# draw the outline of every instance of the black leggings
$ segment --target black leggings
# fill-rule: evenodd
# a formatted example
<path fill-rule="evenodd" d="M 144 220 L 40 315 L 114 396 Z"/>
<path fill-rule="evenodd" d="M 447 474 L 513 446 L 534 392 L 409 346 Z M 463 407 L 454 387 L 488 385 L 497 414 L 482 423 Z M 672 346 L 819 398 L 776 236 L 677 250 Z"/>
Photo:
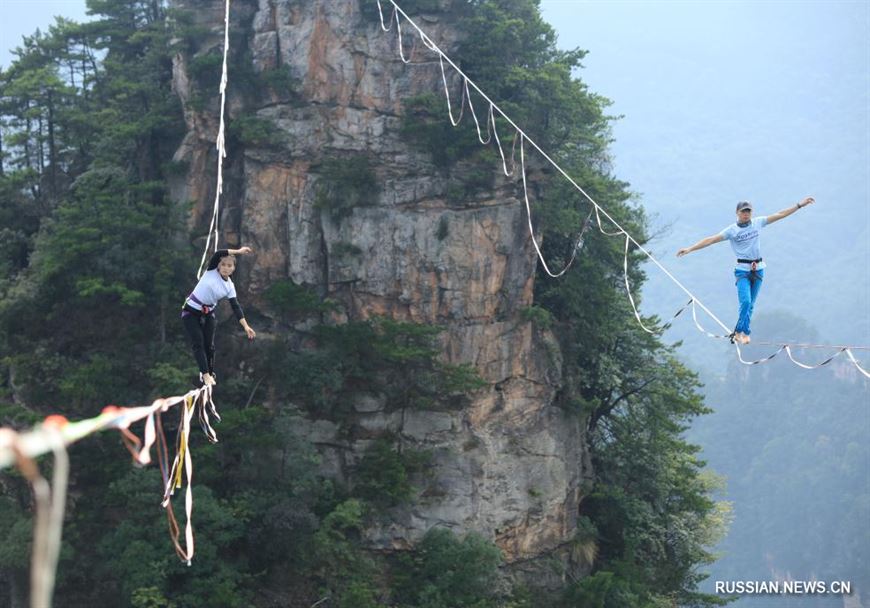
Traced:
<path fill-rule="evenodd" d="M 181 318 L 190 339 L 194 355 L 201 373 L 213 373 L 215 350 L 215 332 L 217 323 L 214 314 L 202 315 L 190 314 Z"/>

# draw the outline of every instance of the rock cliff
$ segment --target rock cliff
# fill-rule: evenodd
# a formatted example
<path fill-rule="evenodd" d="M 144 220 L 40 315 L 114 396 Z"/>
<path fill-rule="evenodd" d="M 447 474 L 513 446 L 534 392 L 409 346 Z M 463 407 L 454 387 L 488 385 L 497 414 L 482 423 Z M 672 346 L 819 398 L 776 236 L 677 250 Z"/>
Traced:
<path fill-rule="evenodd" d="M 439 171 L 428 154 L 405 140 L 401 127 L 406 100 L 422 93 L 441 93 L 437 57 L 416 44 L 412 66 L 398 60 L 395 33 L 382 33 L 373 0 L 234 0 L 232 14 L 234 57 L 256 73 L 283 73 L 293 82 L 293 95 L 269 94 L 253 98 L 230 70 L 228 113 L 232 120 L 251 115 L 274 126 L 280 143 L 229 149 L 225 164 L 226 184 L 221 220 L 223 242 L 251 245 L 257 253 L 243 264 L 236 281 L 246 307 L 268 334 L 292 330 L 280 319 L 270 318 L 261 295 L 272 282 L 288 278 L 340 303 L 334 322 L 384 315 L 394 319 L 440 325 L 444 361 L 472 364 L 487 384 L 462 411 L 386 411 L 376 396 L 361 395 L 354 405 L 356 434 L 340 433 L 335 423 L 299 414 L 299 429 L 319 448 L 326 473 L 351 480 L 354 464 L 373 436 L 391 430 L 404 444 L 433 451 L 432 476 L 413 502 L 366 531 L 372 549 L 393 550 L 412 546 L 433 525 L 447 526 L 460 533 L 472 530 L 496 541 L 511 568 L 531 571 L 553 556 L 572 568 L 571 551 L 583 484 L 592 475 L 582 427 L 553 404 L 561 385 L 561 355 L 556 337 L 522 317 L 532 301 L 536 262 L 515 182 L 504 178 L 493 163 L 494 187 L 457 201 L 449 198 L 450 178 Z M 219 52 L 222 43 L 223 1 L 175 0 L 173 7 L 190 10 L 198 25 L 210 30 L 205 42 L 176 56 L 174 84 L 184 106 L 188 130 L 175 158 L 189 169 L 173 188 L 176 199 L 194 201 L 190 227 L 204 234 L 214 192 L 217 95 L 198 104 L 190 64 L 198 57 Z M 325 159 L 368 157 L 378 185 L 371 197 L 339 220 L 316 204 Z M 457 44 L 458 30 L 446 0 L 439 12 L 419 18 L 429 34 L 447 52 Z"/>

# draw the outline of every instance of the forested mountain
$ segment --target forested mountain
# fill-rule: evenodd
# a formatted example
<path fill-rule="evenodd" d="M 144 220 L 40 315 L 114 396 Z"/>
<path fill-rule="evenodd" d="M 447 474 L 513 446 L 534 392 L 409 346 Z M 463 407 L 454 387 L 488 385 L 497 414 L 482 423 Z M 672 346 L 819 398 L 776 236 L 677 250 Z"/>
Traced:
<path fill-rule="evenodd" d="M 221 244 L 253 246 L 234 278 L 257 340 L 248 345 L 232 321 L 220 324 L 218 343 L 219 444 L 194 444 L 197 553 L 190 569 L 174 557 L 159 507 L 160 474 L 132 468 L 117 436 L 93 436 L 71 448 L 73 472 L 56 593 L 58 606 L 145 606 L 538 607 L 711 606 L 724 600 L 697 591 L 728 514 L 711 496 L 718 482 L 682 435 L 690 420 L 706 412 L 697 379 L 659 338 L 638 328 L 623 292 L 622 244 L 589 232 L 575 267 L 560 281 L 549 280 L 536 266 L 517 179 L 503 178 L 495 149 L 481 146 L 468 121 L 455 130 L 447 121 L 437 61 L 418 42 L 408 67 L 397 58 L 394 37 L 381 32 L 376 2 L 235 1 L 231 14 L 227 156 Z M 95 415 L 105 403 L 142 403 L 189 388 L 195 369 L 177 317 L 198 263 L 213 195 L 223 2 L 88 0 L 93 22 L 64 22 L 28 39 L 0 80 L 2 120 L 0 338 L 0 423 L 23 428 L 56 411 L 75 419 Z M 642 242 L 649 231 L 646 216 L 608 166 L 608 102 L 572 76 L 584 52 L 560 51 L 534 0 L 408 1 L 401 3 L 488 93 Z M 4 470 L 0 503 L 0 603 L 25 605 L 32 501 L 21 476 Z M 538 229 L 554 266 L 568 259 L 587 208 L 533 154 L 528 162 Z M 636 291 L 645 278 L 633 253 L 628 270 Z M 496 123 L 505 142 L 513 135 L 500 118 Z"/>

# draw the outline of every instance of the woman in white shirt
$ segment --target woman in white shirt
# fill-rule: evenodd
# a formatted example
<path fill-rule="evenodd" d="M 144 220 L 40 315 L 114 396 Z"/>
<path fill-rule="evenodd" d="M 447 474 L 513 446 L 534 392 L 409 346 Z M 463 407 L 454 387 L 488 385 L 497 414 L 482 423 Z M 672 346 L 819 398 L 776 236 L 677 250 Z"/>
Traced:
<path fill-rule="evenodd" d="M 216 251 L 208 263 L 206 271 L 185 301 L 181 315 L 186 332 L 190 338 L 194 356 L 200 371 L 200 379 L 203 384 L 211 385 L 215 384 L 213 364 L 215 352 L 214 340 L 216 325 L 215 309 L 219 301 L 225 298 L 229 300 L 237 319 L 244 329 L 249 339 L 253 340 L 257 333 L 248 325 L 241 307 L 236 298 L 235 286 L 230 278 L 235 269 L 235 256 L 253 252 L 249 246 L 239 249 L 225 249 Z"/>

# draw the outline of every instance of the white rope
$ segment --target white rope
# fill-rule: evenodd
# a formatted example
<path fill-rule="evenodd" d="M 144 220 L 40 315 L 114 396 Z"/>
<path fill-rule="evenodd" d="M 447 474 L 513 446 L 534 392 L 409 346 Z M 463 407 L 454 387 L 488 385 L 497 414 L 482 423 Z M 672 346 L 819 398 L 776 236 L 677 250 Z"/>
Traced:
<path fill-rule="evenodd" d="M 519 137 L 519 132 L 515 132 L 512 144 L 511 155 L 512 169 L 508 171 L 504 150 L 498 135 L 495 117 L 495 107 L 490 102 L 487 117 L 487 135 L 485 139 L 482 135 L 479 120 L 473 106 L 467 77 L 462 73 L 461 102 L 458 118 L 454 118 L 452 104 L 450 100 L 450 92 L 443 60 L 444 56 L 424 33 L 419 33 L 426 47 L 439 54 L 439 63 L 448 111 L 448 115 L 452 126 L 456 127 L 461 123 L 465 105 L 464 101 L 468 99 L 468 104 L 476 129 L 479 142 L 486 146 L 494 139 L 502 161 L 504 175 L 508 177 L 512 176 L 515 170 L 515 157 L 516 143 Z"/>
<path fill-rule="evenodd" d="M 196 278 L 200 278 L 206 261 L 213 236 L 214 236 L 214 249 L 217 251 L 219 231 L 219 215 L 220 199 L 223 189 L 223 176 L 222 172 L 223 160 L 226 156 L 225 141 L 225 123 L 224 119 L 226 99 L 226 89 L 228 81 L 228 75 L 227 62 L 229 42 L 229 28 L 230 0 L 225 0 L 224 37 L 222 72 L 219 90 L 220 94 L 220 108 L 219 127 L 215 145 L 218 152 L 216 188 L 212 214 L 206 243 Z"/>
<path fill-rule="evenodd" d="M 791 345 L 785 344 L 784 348 L 789 358 L 795 365 L 808 370 L 820 368 L 828 364 L 839 355 L 847 349 L 841 349 L 822 362 L 814 365 L 807 365 L 795 359 L 791 350 Z"/>
<path fill-rule="evenodd" d="M 538 257 L 547 275 L 553 278 L 558 278 L 566 272 L 572 263 L 577 250 L 576 245 L 572 257 L 563 269 L 557 273 L 551 272 L 544 259 L 534 233 L 529 204 L 525 171 L 524 148 L 525 140 L 579 192 L 593 205 L 599 230 L 605 235 L 614 236 L 622 234 L 626 235 L 626 259 L 624 269 L 627 264 L 627 251 L 629 244 L 633 244 L 675 284 L 691 299 L 694 322 L 698 329 L 710 337 L 719 338 L 730 338 L 731 333 L 727 325 L 686 287 L 650 252 L 644 247 L 581 187 L 578 183 L 531 138 L 471 79 L 431 39 L 401 8 L 394 0 L 388 0 L 393 7 L 393 13 L 398 30 L 402 17 L 416 30 L 424 44 L 428 49 L 438 54 L 445 89 L 448 94 L 448 106 L 451 123 L 455 126 L 459 125 L 459 120 L 454 120 L 449 102 L 449 94 L 444 64 L 445 60 L 464 80 L 463 93 L 470 100 L 469 85 L 485 100 L 490 104 L 490 122 L 493 127 L 493 136 L 500 151 L 505 175 L 509 176 L 502 146 L 495 128 L 495 112 L 499 113 L 516 131 L 520 139 L 520 145 L 524 198 L 527 210 L 529 231 Z M 713 334 L 702 328 L 697 319 L 696 306 L 701 308 L 728 334 L 723 336 Z M 642 323 L 629 288 L 626 271 L 626 287 L 636 318 L 646 332 L 652 331 Z M 752 362 L 743 361 L 739 346 L 735 343 L 738 358 L 745 364 L 757 364 L 771 359 L 784 349 L 785 345 L 767 358 Z M 870 373 L 859 365 L 848 348 L 866 348 L 857 346 L 846 348 L 849 358 L 862 374 L 870 378 Z M 605 230 L 602 224 L 601 213 L 618 229 L 613 232 Z M 383 31 L 389 31 L 384 22 L 381 1 L 376 0 Z M 405 59 L 399 34 L 400 56 L 404 64 L 411 62 Z M 816 347 L 826 347 L 826 345 L 812 345 Z M 477 136 L 481 139 L 479 128 Z"/>
<path fill-rule="evenodd" d="M 870 372 L 862 367 L 855 358 L 850 348 L 847 348 L 845 352 L 846 352 L 848 357 L 852 362 L 855 366 L 865 377 L 870 378 Z"/>
<path fill-rule="evenodd" d="M 40 473 L 36 464 L 30 463 L 35 473 L 25 473 L 33 491 L 35 511 L 33 523 L 34 529 L 30 576 L 31 586 L 31 599 L 30 604 L 32 608 L 48 608 L 51 604 L 52 587 L 49 583 L 53 577 L 48 568 L 48 560 L 46 555 L 48 531 L 50 526 L 51 512 L 51 488 L 48 482 Z"/>
<path fill-rule="evenodd" d="M 470 92 L 468 89 L 468 81 L 464 80 L 464 91 L 465 97 L 468 101 L 468 105 L 476 128 L 479 142 L 484 145 L 488 145 L 492 139 L 492 135 L 490 125 L 493 119 L 493 112 L 492 107 L 490 104 L 487 119 L 487 134 L 486 139 L 483 138 L 478 118 L 474 109 Z"/>
<path fill-rule="evenodd" d="M 502 162 L 503 168 L 503 172 L 506 177 L 510 177 L 514 174 L 516 167 L 515 155 L 516 143 L 521 136 L 518 131 L 515 131 L 511 151 L 511 162 L 512 166 L 510 171 L 507 170 L 506 162 L 504 153 L 498 133 L 495 119 L 493 106 L 490 104 L 490 114 L 493 136 L 498 147 Z"/>
<path fill-rule="evenodd" d="M 573 263 L 576 257 L 578 249 L 576 246 L 572 247 L 572 254 L 569 260 L 558 273 L 551 272 L 542 254 L 541 250 L 534 233 L 528 192 L 525 163 L 524 146 L 524 142 L 525 136 L 521 134 L 520 139 L 521 172 L 525 206 L 526 206 L 529 231 L 537 255 L 546 273 L 553 278 L 557 278 L 565 274 Z"/>
<path fill-rule="evenodd" d="M 439 54 L 439 60 L 447 104 L 449 120 L 454 128 L 459 125 L 462 119 L 465 103 L 464 103 L 466 91 L 468 90 L 466 81 L 462 90 L 462 96 L 460 100 L 459 118 L 454 119 L 450 98 L 449 87 L 443 62 L 443 56 Z"/>
<path fill-rule="evenodd" d="M 397 34 L 398 42 L 399 54 L 401 61 L 407 65 L 411 62 L 411 58 L 416 44 L 412 42 L 412 46 L 411 51 L 407 59 L 404 55 L 403 40 L 402 35 L 400 19 L 398 13 L 394 12 L 396 19 L 395 24 L 396 22 Z"/>
<path fill-rule="evenodd" d="M 640 315 L 633 297 L 629 283 L 628 274 L 628 255 L 629 253 L 630 239 L 627 233 L 626 234 L 624 253 L 624 259 L 623 270 L 625 287 L 635 318 L 642 329 L 648 333 L 653 334 L 658 333 L 654 330 L 649 328 L 644 324 Z"/>
<path fill-rule="evenodd" d="M 383 12 L 380 0 L 376 0 L 378 8 L 380 20 L 380 24 L 383 31 L 387 32 L 391 31 L 394 19 L 396 17 L 397 13 L 396 7 L 394 6 L 393 12 L 390 18 L 390 24 L 388 28 L 384 21 Z"/>
<path fill-rule="evenodd" d="M 702 307 L 724 330 L 728 331 L 728 327 L 698 299 L 646 249 L 624 230 L 620 224 L 603 208 L 557 163 L 507 115 L 503 112 L 495 102 L 471 79 L 433 42 L 430 50 L 436 53 L 467 80 L 469 85 L 475 89 L 505 120 L 519 132 L 521 136 L 557 170 L 577 190 L 623 233 L 627 234 L 633 243 L 677 285 L 688 295 L 696 300 L 698 305 Z M 389 0 L 397 15 L 397 20 L 402 16 L 421 36 L 426 33 L 402 10 L 394 0 Z M 381 8 L 380 0 L 376 0 L 380 11 Z"/>
<path fill-rule="evenodd" d="M 603 228 L 598 206 L 594 204 L 595 213 L 598 227 L 600 232 L 605 235 L 610 236 L 616 236 L 624 233 L 623 229 L 613 232 L 609 232 Z M 694 295 L 690 296 L 694 299 Z"/>
<path fill-rule="evenodd" d="M 725 338 L 730 338 L 730 334 L 728 335 L 722 335 L 714 334 L 710 332 L 701 326 L 697 318 L 697 312 L 695 304 L 696 302 L 694 298 L 691 300 L 692 306 L 692 317 L 697 329 L 709 337 L 718 339 Z"/>
<path fill-rule="evenodd" d="M 743 359 L 742 354 L 739 343 L 735 342 L 734 345 L 740 362 L 746 365 L 755 365 L 765 363 L 773 359 L 774 358 L 787 347 L 784 345 L 768 356 L 761 359 L 756 360 L 752 361 L 747 361 Z"/>

